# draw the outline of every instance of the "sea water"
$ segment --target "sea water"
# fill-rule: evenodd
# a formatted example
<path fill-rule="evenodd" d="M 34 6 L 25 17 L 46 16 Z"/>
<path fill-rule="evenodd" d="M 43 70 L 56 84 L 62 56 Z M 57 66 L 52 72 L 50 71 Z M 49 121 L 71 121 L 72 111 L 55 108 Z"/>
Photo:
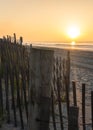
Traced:
<path fill-rule="evenodd" d="M 38 43 L 40 42 L 36 43 L 32 43 L 33 46 L 39 46 L 44 47 L 57 48 L 68 49 L 81 50 L 89 51 L 93 51 L 93 43 L 75 43 L 73 46 L 72 43 L 45 43 L 47 42 L 43 43 Z"/>

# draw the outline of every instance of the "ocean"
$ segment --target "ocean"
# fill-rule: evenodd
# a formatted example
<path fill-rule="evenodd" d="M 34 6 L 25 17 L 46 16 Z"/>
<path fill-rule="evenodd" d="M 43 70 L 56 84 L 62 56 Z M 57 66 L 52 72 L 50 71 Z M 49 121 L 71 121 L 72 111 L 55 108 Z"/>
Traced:
<path fill-rule="evenodd" d="M 44 42 L 46 43 L 42 43 L 36 42 L 38 43 L 32 43 L 33 46 L 40 46 L 54 48 L 60 48 L 65 49 L 78 50 L 91 51 L 93 51 L 93 43 L 75 43 L 75 45 L 73 45 L 70 43 L 48 43 Z"/>

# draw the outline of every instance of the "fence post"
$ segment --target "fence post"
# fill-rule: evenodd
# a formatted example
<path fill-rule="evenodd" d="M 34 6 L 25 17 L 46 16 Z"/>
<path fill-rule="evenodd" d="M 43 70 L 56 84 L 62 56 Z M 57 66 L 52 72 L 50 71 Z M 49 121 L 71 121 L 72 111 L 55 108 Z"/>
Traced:
<path fill-rule="evenodd" d="M 1 126 L 1 122 L 3 118 L 3 101 L 2 88 L 2 80 L 0 75 L 0 128 Z"/>
<path fill-rule="evenodd" d="M 61 130 L 65 129 L 63 127 L 63 123 L 62 112 L 61 99 L 60 91 L 62 90 L 60 90 L 61 86 L 60 88 L 61 85 L 59 77 L 57 80 L 57 85 L 58 97 L 58 103 L 59 109 L 60 121 Z"/>
<path fill-rule="evenodd" d="M 73 98 L 74 106 L 77 106 L 77 102 L 76 95 L 76 84 L 73 80 L 72 82 L 73 92 Z"/>
<path fill-rule="evenodd" d="M 49 122 L 51 99 L 51 85 L 52 71 L 53 61 L 54 51 L 52 50 L 39 49 L 35 48 L 31 48 L 30 59 L 30 75 L 29 77 L 31 78 L 29 82 L 29 108 L 28 125 L 28 130 L 49 130 Z"/>
<path fill-rule="evenodd" d="M 7 117 L 7 123 L 10 123 L 10 111 L 9 98 L 9 77 L 8 70 L 9 72 L 8 67 L 6 63 L 5 68 L 5 76 L 4 74 L 5 78 L 5 84 L 6 98 L 6 103 Z"/>
<path fill-rule="evenodd" d="M 68 51 L 67 55 L 66 68 L 67 69 L 65 79 L 66 91 L 66 95 L 67 109 L 67 113 L 69 119 L 69 108 L 70 104 L 69 95 L 70 81 L 70 51 Z"/>
<path fill-rule="evenodd" d="M 54 97 L 53 93 L 54 95 L 53 91 L 53 89 L 51 94 L 52 102 L 52 117 L 54 130 L 57 130 L 56 126 L 55 115 L 54 102 Z"/>
<path fill-rule="evenodd" d="M 93 91 L 91 91 L 91 112 L 92 124 L 92 130 L 93 130 Z"/>
<path fill-rule="evenodd" d="M 69 106 L 69 111 L 68 124 L 68 130 L 79 130 L 78 123 L 78 118 L 79 108 L 75 106 L 71 106 L 70 108 Z"/>
<path fill-rule="evenodd" d="M 10 80 L 11 90 L 12 102 L 12 106 L 14 117 L 14 125 L 17 126 L 17 118 L 16 115 L 17 117 L 16 110 L 15 97 L 14 94 L 14 71 L 12 70 L 10 70 Z"/>
<path fill-rule="evenodd" d="M 86 130 L 85 121 L 85 84 L 83 82 L 82 87 L 82 120 L 83 126 L 83 130 Z"/>

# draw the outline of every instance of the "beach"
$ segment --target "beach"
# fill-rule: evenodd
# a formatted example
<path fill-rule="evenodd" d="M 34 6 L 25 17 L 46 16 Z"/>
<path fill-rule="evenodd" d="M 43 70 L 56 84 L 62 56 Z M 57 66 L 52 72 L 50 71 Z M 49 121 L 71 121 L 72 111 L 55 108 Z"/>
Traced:
<path fill-rule="evenodd" d="M 86 126 L 87 130 L 93 129 L 91 127 L 91 91 L 93 91 L 93 61 L 92 57 L 93 53 L 88 51 L 74 51 L 72 52 L 71 53 L 71 65 L 72 63 L 71 70 L 71 80 L 76 82 L 77 94 L 76 92 L 77 96 L 77 106 L 79 106 L 79 122 L 81 130 L 82 128 L 82 115 L 81 117 L 82 113 L 81 109 L 82 99 L 82 94 L 81 96 L 82 88 L 82 84 L 85 83 L 85 106 L 86 104 L 85 109 L 86 114 L 85 116 L 86 124 L 87 124 Z M 69 92 L 71 92 L 70 95 L 70 100 L 72 100 L 72 91 Z"/>
<path fill-rule="evenodd" d="M 83 50 L 85 51 L 77 50 L 78 51 L 74 50 L 71 50 L 70 52 L 71 64 L 70 81 L 70 94 L 69 92 L 70 96 L 69 95 L 70 99 L 70 106 L 73 106 L 73 98 L 72 85 L 72 81 L 75 81 L 76 85 L 76 91 L 77 103 L 77 107 L 79 107 L 79 117 L 78 121 L 79 125 L 79 130 L 80 130 L 84 129 L 82 127 L 82 85 L 84 82 L 85 86 L 85 114 L 86 112 L 85 116 L 86 130 L 90 130 L 92 129 L 91 124 L 91 118 L 92 120 L 91 113 L 91 91 L 93 91 L 93 60 L 92 58 L 93 52 L 87 51 Z M 66 108 L 66 104 L 65 104 L 63 105 L 62 106 L 63 116 L 66 116 L 67 111 Z M 62 130 L 60 128 L 60 124 L 58 123 L 57 124 L 58 130 Z M 66 124 L 64 123 L 64 130 L 67 130 Z M 57 122 L 59 122 L 60 122 L 58 118 L 58 115 L 56 118 Z M 50 124 L 51 125 L 51 129 L 53 130 L 53 126 Z M 56 112 L 57 114 L 58 109 L 57 107 Z M 67 120 L 63 121 L 65 122 Z"/>
<path fill-rule="evenodd" d="M 0 130 L 93 130 L 93 35 L 93 0 L 64 0 L 27 0 L 1 0 L 0 5 L 0 11 L 1 15 L 0 24 Z"/>
<path fill-rule="evenodd" d="M 82 110 L 81 106 L 82 102 L 81 97 L 82 88 L 81 90 L 82 84 L 83 83 L 87 84 L 86 85 L 85 93 L 86 101 L 85 100 L 86 108 L 86 121 L 87 125 L 86 126 L 87 130 L 91 130 L 91 106 L 90 108 L 91 99 L 90 94 L 93 89 L 93 61 L 92 57 L 93 53 L 93 52 L 87 51 L 75 50 L 71 50 L 70 53 L 71 63 L 71 67 L 70 80 L 71 82 L 74 81 L 76 82 L 76 87 L 77 101 L 77 105 L 79 108 L 79 126 L 80 130 L 82 130 L 82 113 L 81 108 Z M 13 129 L 13 125 L 10 124 L 10 125 L 3 124 L 3 126 L 4 127 L 0 128 L 2 130 L 14 130 L 12 129 L 16 130 L 20 129 L 20 127 L 14 128 Z M 72 84 L 70 84 L 70 104 L 72 107 L 73 103 L 73 99 L 72 88 Z M 62 106 L 63 110 L 63 115 L 66 115 L 66 110 L 65 105 Z M 50 125 L 51 129 L 49 130 L 53 130 L 53 127 L 51 123 Z M 58 130 L 60 130 L 60 126 L 58 125 L 57 124 Z M 66 126 L 65 130 L 68 128 Z"/>

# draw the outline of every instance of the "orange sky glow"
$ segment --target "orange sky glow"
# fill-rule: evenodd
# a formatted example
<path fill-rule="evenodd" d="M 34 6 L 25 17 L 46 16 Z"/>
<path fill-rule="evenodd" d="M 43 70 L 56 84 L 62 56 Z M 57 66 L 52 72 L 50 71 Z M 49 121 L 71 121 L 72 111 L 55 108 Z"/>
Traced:
<path fill-rule="evenodd" d="M 11 35 L 14 33 L 16 33 L 17 37 L 22 36 L 23 36 L 24 40 L 24 42 L 46 41 L 49 42 L 67 42 L 72 40 L 67 34 L 67 28 L 72 25 L 76 24 L 80 29 L 80 35 L 74 40 L 79 41 L 93 41 L 93 0 L 46 0 L 0 0 L 0 37 L 2 37 L 4 35 Z"/>

